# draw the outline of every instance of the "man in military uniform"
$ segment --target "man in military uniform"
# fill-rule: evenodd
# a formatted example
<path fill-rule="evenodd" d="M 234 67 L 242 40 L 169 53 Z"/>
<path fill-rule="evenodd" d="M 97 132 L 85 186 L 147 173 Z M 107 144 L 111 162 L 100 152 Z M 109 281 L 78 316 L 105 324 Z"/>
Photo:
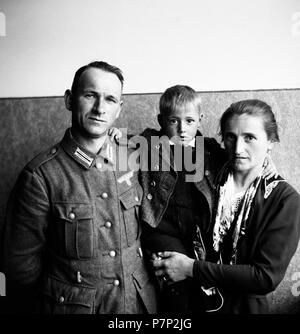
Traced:
<path fill-rule="evenodd" d="M 71 313 L 132 314 L 156 312 L 156 298 L 155 289 L 147 269 L 140 246 L 141 227 L 139 221 L 139 208 L 142 196 L 142 190 L 138 182 L 137 171 L 119 168 L 119 153 L 122 144 L 111 142 L 108 136 L 108 130 L 119 116 L 122 106 L 123 75 L 118 68 L 103 62 L 94 62 L 80 68 L 76 73 L 71 90 L 67 90 L 65 94 L 66 108 L 72 112 L 72 127 L 67 130 L 61 142 L 34 158 L 24 169 L 20 175 L 9 200 L 5 230 L 4 261 L 8 287 L 7 296 L 11 295 L 13 307 L 18 306 L 17 311 L 29 311 L 28 304 L 31 300 L 34 311 L 45 313 Z M 126 147 L 128 157 L 133 149 Z"/>

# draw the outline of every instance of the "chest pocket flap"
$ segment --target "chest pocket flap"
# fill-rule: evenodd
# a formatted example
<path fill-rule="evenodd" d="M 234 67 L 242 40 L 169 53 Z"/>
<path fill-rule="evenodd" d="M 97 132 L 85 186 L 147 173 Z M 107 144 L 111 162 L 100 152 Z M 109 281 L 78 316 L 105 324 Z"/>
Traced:
<path fill-rule="evenodd" d="M 92 205 L 81 203 L 54 203 L 53 210 L 56 223 L 54 229 L 54 243 L 58 243 L 57 247 L 61 247 L 65 250 L 67 258 L 78 259 L 87 259 L 93 257 L 94 244 L 93 239 L 94 239 L 93 214 L 93 209 Z"/>
<path fill-rule="evenodd" d="M 56 216 L 62 219 L 73 222 L 74 220 L 87 219 L 92 219 L 93 217 L 93 210 L 92 205 L 79 203 L 54 203 L 53 207 L 55 216 Z"/>
<path fill-rule="evenodd" d="M 136 185 L 125 192 L 119 196 L 120 198 L 120 200 L 123 206 L 123 209 L 127 210 L 137 205 L 139 205 L 141 204 L 142 196 L 142 189 L 140 185 L 138 184 Z"/>
<path fill-rule="evenodd" d="M 53 313 L 64 313 L 68 314 L 75 313 L 81 314 L 88 313 L 92 313 L 95 299 L 96 289 L 92 288 L 76 286 L 68 284 L 67 282 L 63 282 L 53 277 L 48 277 L 44 285 L 43 294 L 49 297 L 52 301 L 52 303 L 49 299 L 49 304 L 45 303 L 46 312 Z"/>

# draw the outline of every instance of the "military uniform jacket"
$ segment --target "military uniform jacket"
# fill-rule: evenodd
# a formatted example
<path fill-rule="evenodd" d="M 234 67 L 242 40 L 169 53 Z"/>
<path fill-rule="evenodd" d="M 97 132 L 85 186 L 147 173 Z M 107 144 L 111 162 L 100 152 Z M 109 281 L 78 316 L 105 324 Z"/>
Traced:
<path fill-rule="evenodd" d="M 40 292 L 40 311 L 48 313 L 100 313 L 104 314 L 131 313 L 156 313 L 156 298 L 154 287 L 145 264 L 140 245 L 141 228 L 138 216 L 142 198 L 142 189 L 138 182 L 137 171 L 113 168 L 119 161 L 118 156 L 121 146 L 107 140 L 98 155 L 94 155 L 79 146 L 72 138 L 68 129 L 61 142 L 33 159 L 21 173 L 9 201 L 5 231 L 5 273 L 8 279 L 20 285 L 37 287 Z M 125 157 L 131 152 L 125 149 Z"/>

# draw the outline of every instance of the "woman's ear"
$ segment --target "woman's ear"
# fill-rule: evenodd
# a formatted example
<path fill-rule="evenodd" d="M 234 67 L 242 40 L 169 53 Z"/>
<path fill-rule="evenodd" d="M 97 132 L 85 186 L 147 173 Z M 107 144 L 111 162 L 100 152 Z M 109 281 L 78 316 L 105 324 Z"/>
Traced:
<path fill-rule="evenodd" d="M 69 89 L 65 91 L 64 98 L 66 109 L 70 110 L 71 112 L 72 110 L 72 94 L 71 89 L 70 91 Z"/>
<path fill-rule="evenodd" d="M 273 150 L 274 143 L 272 142 L 270 142 L 268 146 L 267 153 L 267 154 L 271 154 L 272 148 Z"/>

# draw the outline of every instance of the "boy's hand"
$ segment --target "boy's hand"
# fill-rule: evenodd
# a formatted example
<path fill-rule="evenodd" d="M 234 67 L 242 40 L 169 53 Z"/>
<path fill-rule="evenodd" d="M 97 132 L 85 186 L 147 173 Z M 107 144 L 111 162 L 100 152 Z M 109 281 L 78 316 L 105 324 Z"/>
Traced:
<path fill-rule="evenodd" d="M 122 136 L 122 132 L 117 128 L 113 127 L 108 130 L 108 134 L 110 138 L 110 139 L 113 143 L 114 139 L 115 141 L 119 141 L 119 140 Z"/>
<path fill-rule="evenodd" d="M 273 161 L 272 160 L 270 155 L 267 155 L 266 159 L 265 160 L 265 164 L 264 162 L 265 167 L 263 172 L 262 177 L 267 179 L 267 180 L 273 177 L 277 178 L 279 174 L 278 173 L 277 169 Z"/>

